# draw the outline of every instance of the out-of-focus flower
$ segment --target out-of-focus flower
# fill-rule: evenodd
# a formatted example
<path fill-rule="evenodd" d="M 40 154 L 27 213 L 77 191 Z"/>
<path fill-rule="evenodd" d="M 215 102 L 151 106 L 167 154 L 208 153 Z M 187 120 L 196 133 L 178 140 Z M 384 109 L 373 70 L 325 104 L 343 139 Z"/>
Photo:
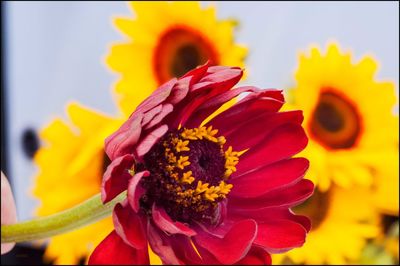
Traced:
<path fill-rule="evenodd" d="M 378 169 L 376 174 L 377 178 L 375 178 L 374 183 L 371 189 L 372 191 L 371 195 L 373 198 L 375 205 L 382 214 L 390 215 L 399 217 L 399 148 L 398 144 L 391 149 L 388 149 L 386 155 L 385 155 L 388 159 L 386 167 Z"/>
<path fill-rule="evenodd" d="M 111 200 L 123 191 L 127 189 L 127 200 L 115 206 L 113 214 L 114 229 L 93 252 L 89 260 L 90 264 L 148 264 L 147 243 L 165 264 L 263 264 L 270 263 L 270 253 L 283 252 L 303 245 L 310 223 L 306 217 L 293 214 L 290 208 L 306 200 L 313 193 L 313 183 L 303 178 L 309 162 L 303 158 L 290 158 L 306 147 L 307 139 L 301 125 L 303 118 L 301 111 L 278 112 L 284 101 L 281 90 L 261 90 L 250 86 L 231 89 L 242 77 L 242 69 L 236 68 L 204 65 L 188 73 L 179 79 L 173 79 L 164 84 L 142 103 L 122 126 L 106 140 L 106 153 L 112 161 L 104 174 L 102 186 L 102 198 L 105 203 Z M 209 117 L 224 103 L 246 91 L 247 96 L 230 108 L 211 118 Z"/>
<path fill-rule="evenodd" d="M 379 231 L 378 224 L 377 215 L 373 207 L 371 209 L 371 199 L 369 196 L 369 190 L 364 188 L 344 189 L 333 184 L 327 192 L 321 192 L 317 190 L 311 198 L 302 204 L 294 208 L 296 213 L 305 215 L 310 218 L 312 227 L 306 242 L 303 247 L 290 251 L 286 254 L 277 256 L 277 260 L 282 262 L 283 258 L 287 257 L 295 264 L 300 264 L 304 263 L 309 265 L 324 264 L 344 265 L 358 260 L 367 240 L 377 236 Z"/>
<path fill-rule="evenodd" d="M 201 9 L 199 3 L 129 3 L 137 16 L 137 20 L 118 18 L 115 23 L 119 29 L 130 36 L 132 43 L 113 46 L 107 61 L 112 68 L 122 74 L 122 79 L 117 88 L 126 88 L 120 92 L 127 97 L 123 102 L 123 110 L 130 110 L 128 114 L 162 82 L 157 75 L 153 73 L 153 67 L 161 66 L 160 70 L 165 78 L 171 79 L 168 75 L 180 75 L 208 59 L 214 60 L 216 64 L 222 62 L 242 66 L 246 49 L 233 43 L 233 21 L 217 21 L 214 7 Z M 112 118 L 76 105 L 72 105 L 67 109 L 73 125 L 65 123 L 58 119 L 51 123 L 42 133 L 42 139 L 50 145 L 41 149 L 36 157 L 36 162 L 39 167 L 39 173 L 36 179 L 34 194 L 40 200 L 42 205 L 38 210 L 38 215 L 47 215 L 73 206 L 98 192 L 105 167 L 108 162 L 103 151 L 104 138 L 113 132 L 123 121 L 119 118 Z M 81 229 L 52 238 L 45 253 L 46 258 L 55 259 L 55 263 L 66 264 L 77 263 L 82 257 L 86 257 L 100 238 L 105 238 L 98 232 L 110 231 L 110 218 L 106 220 Z M 154 23 L 149 23 L 149 18 L 154 16 L 163 21 L 154 32 Z M 152 262 L 160 262 L 156 255 L 151 256 Z M 130 87 L 125 87 L 133 80 L 137 83 Z M 163 46 L 159 45 L 162 37 Z M 152 57 L 160 59 L 153 61 Z"/>
<path fill-rule="evenodd" d="M 393 110 L 396 100 L 393 82 L 375 82 L 374 77 L 377 66 L 376 62 L 370 57 L 363 57 L 359 63 L 355 64 L 351 63 L 351 53 L 341 54 L 336 44 L 330 44 L 325 55 L 321 54 L 317 48 L 311 48 L 311 56 L 301 55 L 299 67 L 296 73 L 297 84 L 290 93 L 292 104 L 291 108 L 298 108 L 304 110 L 305 128 L 311 142 L 303 154 L 312 162 L 308 175 L 317 185 L 321 191 L 326 191 L 332 182 L 342 187 L 348 188 L 355 184 L 366 185 L 372 185 L 375 179 L 387 180 L 387 169 L 393 169 L 391 178 L 398 178 L 398 152 L 393 152 L 398 146 L 398 116 L 394 115 Z M 398 205 L 389 207 L 398 209 Z M 389 197 L 398 198 L 396 194 Z"/>
<path fill-rule="evenodd" d="M 99 192 L 102 176 L 109 162 L 104 152 L 104 139 L 121 125 L 123 120 L 110 117 L 77 104 L 68 104 L 67 111 L 70 121 L 64 121 L 58 118 L 53 120 L 40 134 L 43 144 L 36 154 L 34 160 L 39 169 L 35 182 L 33 193 L 40 201 L 40 205 L 37 210 L 37 215 L 44 216 L 59 212 L 82 202 Z M 88 256 L 93 249 L 104 237 L 112 227 L 112 218 L 107 218 L 94 224 L 51 238 L 44 255 L 47 260 L 53 260 L 57 264 L 75 264 Z"/>
<path fill-rule="evenodd" d="M 366 265 L 399 265 L 399 224 L 398 217 L 384 215 L 382 218 L 382 222 L 380 235 L 368 243 L 364 249 L 361 256 L 359 260 L 353 261 L 352 264 L 354 263 Z"/>
<path fill-rule="evenodd" d="M 311 217 L 312 227 L 307 243 L 301 248 L 291 251 L 286 256 L 278 256 L 279 261 L 288 257 L 295 263 L 318 264 L 342 264 L 359 262 L 367 240 L 378 236 L 380 230 L 378 221 L 379 217 L 377 209 L 386 213 L 398 213 L 398 153 L 398 119 L 392 111 L 396 101 L 393 82 L 374 82 L 376 63 L 372 58 L 365 57 L 357 64 L 351 63 L 351 54 L 341 54 L 336 44 L 329 44 L 326 55 L 321 54 L 317 48 L 311 49 L 311 56 L 301 55 L 299 68 L 296 73 L 297 87 L 290 91 L 291 106 L 286 105 L 286 109 L 304 109 L 306 131 L 310 139 L 309 145 L 301 154 L 310 159 L 311 165 L 308 177 L 316 181 L 319 191 L 306 203 L 298 207 L 299 214 L 306 214 Z"/>
<path fill-rule="evenodd" d="M 168 2 L 164 1 L 148 2 L 128 2 L 136 18 L 116 18 L 115 23 L 116 27 L 127 36 L 129 41 L 113 45 L 106 61 L 108 67 L 122 75 L 114 89 L 119 97 L 120 106 L 126 115 L 131 114 L 135 107 L 160 85 L 174 77 L 178 77 L 209 60 L 216 65 L 234 65 L 243 67 L 243 61 L 248 49 L 234 43 L 233 32 L 236 22 L 232 20 L 216 20 L 215 7 L 209 6 L 203 9 L 198 2 L 186 1 Z"/>

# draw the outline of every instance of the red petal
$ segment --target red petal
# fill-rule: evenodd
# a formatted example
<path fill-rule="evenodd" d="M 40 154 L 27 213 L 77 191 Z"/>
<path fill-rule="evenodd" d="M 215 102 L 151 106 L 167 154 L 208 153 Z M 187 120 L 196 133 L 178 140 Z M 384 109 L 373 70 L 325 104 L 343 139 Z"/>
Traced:
<path fill-rule="evenodd" d="M 181 102 L 187 95 L 189 91 L 190 83 L 190 82 L 192 79 L 192 77 L 186 77 L 178 80 L 178 81 L 173 88 L 170 95 L 166 101 L 171 104 L 174 105 L 175 105 Z"/>
<path fill-rule="evenodd" d="M 183 76 L 182 75 L 182 79 L 187 77 L 191 77 L 190 85 L 197 83 L 206 73 L 208 69 L 210 66 L 211 62 L 207 61 L 204 65 L 199 66 L 192 70 L 191 70 L 188 72 Z"/>
<path fill-rule="evenodd" d="M 170 240 L 165 234 L 165 233 L 159 230 L 150 223 L 148 223 L 147 233 L 149 243 L 153 251 L 159 256 L 163 263 L 164 264 L 171 264 L 180 265 L 185 263 L 178 259 L 173 249 L 172 249 Z"/>
<path fill-rule="evenodd" d="M 163 105 L 161 104 L 153 108 L 148 111 L 143 115 L 143 120 L 142 118 L 141 125 L 142 127 L 149 123 L 158 113 L 160 113 L 163 107 Z"/>
<path fill-rule="evenodd" d="M 186 125 L 186 126 L 190 128 L 192 127 L 196 127 L 202 123 L 205 119 L 213 113 L 225 103 L 236 97 L 240 94 L 244 92 L 249 92 L 262 91 L 256 87 L 250 86 L 246 86 L 233 89 L 216 96 L 205 102 L 200 106 L 197 109 L 191 116 L 189 120 Z"/>
<path fill-rule="evenodd" d="M 280 126 L 284 124 L 291 123 L 300 125 L 303 120 L 303 116 L 301 111 L 289 111 L 291 112 L 269 113 L 264 113 L 261 115 L 253 114 L 254 118 L 245 116 L 247 117 L 238 118 L 238 121 L 244 121 L 244 123 L 239 124 L 235 127 L 229 132 L 224 133 L 225 138 L 226 136 L 227 141 L 226 145 L 231 146 L 235 148 L 235 150 L 243 150 L 248 148 L 253 149 L 259 145 L 263 145 L 262 142 L 274 130 Z"/>
<path fill-rule="evenodd" d="M 236 129 L 241 125 L 244 124 L 250 120 L 256 118 L 261 115 L 277 113 L 276 112 L 280 109 L 283 104 L 283 97 L 280 90 L 254 90 L 254 91 L 248 95 L 243 99 L 230 108 L 213 118 L 207 125 L 212 125 L 216 128 L 220 130 L 220 134 L 224 135 Z M 280 96 L 275 94 L 280 93 L 281 98 Z M 213 98 L 210 102 L 214 102 Z M 230 92 L 229 90 L 226 94 Z"/>
<path fill-rule="evenodd" d="M 251 149 L 241 156 L 239 163 L 237 166 L 238 171 L 237 171 L 236 175 L 240 175 L 240 173 L 244 173 L 258 168 L 265 165 L 269 164 L 288 158 L 304 149 L 309 141 L 302 127 L 298 124 L 288 123 L 276 128 L 269 134 L 255 147 Z M 238 146 L 242 146 L 236 140 L 235 140 Z M 236 150 L 240 150 L 235 146 L 232 147 Z"/>
<path fill-rule="evenodd" d="M 138 185 L 143 176 L 144 177 L 149 176 L 150 173 L 147 171 L 136 173 L 130 181 L 128 185 L 127 195 L 128 201 L 131 207 L 135 212 L 139 212 L 139 200 L 145 191 L 140 185 Z"/>
<path fill-rule="evenodd" d="M 109 158 L 113 160 L 116 158 L 132 152 L 133 148 L 139 139 L 141 134 L 141 122 L 143 117 L 143 113 L 133 113 L 129 119 L 115 132 L 111 135 L 105 139 L 105 150 Z"/>
<path fill-rule="evenodd" d="M 214 94 L 214 96 L 233 87 L 240 80 L 243 75 L 243 69 L 236 67 L 226 67 L 224 68 L 214 68 L 215 71 L 211 71 L 200 80 L 199 83 L 208 83 L 214 88 L 218 88 L 219 92 Z M 191 89 L 191 91 L 199 90 L 199 86 L 195 84 Z"/>
<path fill-rule="evenodd" d="M 276 207 L 285 208 L 294 206 L 299 204 L 303 202 L 312 195 L 314 188 L 314 184 L 310 180 L 304 179 L 293 185 L 271 191 L 262 196 L 255 198 L 244 198 L 234 197 L 229 194 L 229 208 L 242 209 L 257 209 L 262 212 L 264 208 Z"/>
<path fill-rule="evenodd" d="M 199 264 L 204 264 L 204 263 L 195 250 L 191 242 L 191 238 L 183 235 L 174 234 L 176 235 L 170 236 L 170 242 L 173 249 L 175 253 L 179 258 L 182 261 L 187 265 L 188 264 L 192 265 L 194 264 L 198 265 Z"/>
<path fill-rule="evenodd" d="M 258 223 L 259 228 L 257 236 L 254 243 L 263 247 L 270 253 L 280 253 L 285 252 L 296 247 L 300 247 L 304 244 L 306 235 L 306 231 L 303 226 L 295 222 L 287 220 L 276 220 L 269 223 Z"/>
<path fill-rule="evenodd" d="M 152 214 L 153 220 L 155 223 L 161 230 L 166 232 L 170 234 L 182 234 L 188 236 L 192 236 L 196 235 L 196 232 L 189 227 L 182 223 L 177 221 L 176 222 L 172 221 L 172 220 L 163 208 L 158 208 L 154 203 L 152 209 Z"/>
<path fill-rule="evenodd" d="M 261 196 L 267 192 L 279 188 L 281 188 L 292 185 L 302 179 L 309 166 L 308 160 L 304 158 L 293 158 L 284 160 L 271 164 L 265 166 L 254 171 L 243 174 L 232 179 L 233 188 L 229 195 L 234 196 L 248 198 Z"/>
<path fill-rule="evenodd" d="M 212 235 L 204 231 L 200 231 L 194 238 L 195 244 L 209 251 L 213 255 L 223 264 L 232 264 L 240 260 L 246 255 L 250 248 L 257 234 L 257 223 L 253 220 L 243 220 L 239 222 L 232 226 L 225 236 L 222 238 Z"/>
<path fill-rule="evenodd" d="M 162 85 L 147 98 L 136 108 L 135 112 L 140 112 L 144 113 L 150 110 L 164 102 L 170 95 L 173 88 L 177 82 L 177 78 L 174 78 L 167 82 Z"/>
<path fill-rule="evenodd" d="M 146 135 L 142 141 L 138 144 L 136 149 L 136 153 L 139 158 L 145 155 L 152 147 L 168 130 L 168 126 L 164 124 L 160 126 L 151 132 L 147 134 Z"/>
<path fill-rule="evenodd" d="M 243 259 L 236 263 L 238 265 L 271 265 L 272 263 L 271 257 L 270 254 L 263 249 L 254 245 L 253 245 L 248 253 Z"/>
<path fill-rule="evenodd" d="M 113 219 L 115 230 L 118 234 L 125 242 L 131 246 L 136 249 L 142 249 L 147 247 L 147 243 L 146 230 L 147 226 L 145 225 L 146 219 L 141 217 L 135 213 L 133 211 L 129 205 L 127 204 L 124 206 L 118 203 L 114 209 L 113 215 Z"/>
<path fill-rule="evenodd" d="M 301 215 L 297 215 L 293 213 L 290 209 L 286 208 L 275 208 L 277 207 L 263 208 L 260 212 L 260 209 L 237 209 L 233 207 L 228 209 L 229 213 L 229 219 L 237 220 L 248 219 L 253 219 L 257 221 L 257 223 L 264 223 L 269 221 L 287 219 L 296 222 L 300 224 L 304 227 L 307 232 L 309 232 L 311 228 L 311 224 L 310 220 L 306 217 Z"/>
<path fill-rule="evenodd" d="M 125 243 L 118 235 L 115 231 L 112 231 L 95 249 L 90 256 L 88 263 L 90 265 L 113 265 L 117 264 L 122 265 L 149 264 L 148 249 L 147 247 L 143 249 L 135 249 Z"/>
<path fill-rule="evenodd" d="M 196 109 L 205 102 L 222 93 L 230 89 L 239 81 L 243 74 L 242 70 L 239 68 L 229 68 L 224 70 L 214 73 L 207 75 L 201 79 L 200 83 L 195 84 L 190 88 L 191 96 L 192 96 L 187 103 L 180 111 L 177 115 L 175 119 L 174 125 L 180 124 L 185 125 L 189 118 Z"/>
<path fill-rule="evenodd" d="M 173 111 L 173 105 L 168 103 L 169 104 L 164 104 L 162 107 L 162 109 L 158 114 L 154 116 L 150 122 L 146 125 L 144 127 L 145 131 L 146 130 L 153 127 L 158 124 L 169 114 Z"/>
<path fill-rule="evenodd" d="M 102 199 L 103 203 L 106 203 L 114 198 L 118 195 L 123 191 L 127 189 L 129 181 L 132 177 L 128 171 L 134 163 L 134 157 L 129 154 L 125 155 L 117 158 L 111 162 L 111 164 L 107 167 L 106 171 L 103 176 L 102 186 L 101 189 L 102 195 Z"/>

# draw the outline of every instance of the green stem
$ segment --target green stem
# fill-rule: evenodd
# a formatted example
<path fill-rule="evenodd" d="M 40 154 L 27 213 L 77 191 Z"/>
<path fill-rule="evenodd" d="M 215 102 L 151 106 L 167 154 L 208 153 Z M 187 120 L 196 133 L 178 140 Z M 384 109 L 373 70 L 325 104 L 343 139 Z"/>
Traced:
<path fill-rule="evenodd" d="M 57 235 L 83 226 L 97 221 L 111 215 L 114 205 L 126 198 L 126 191 L 124 191 L 113 200 L 105 204 L 102 203 L 100 194 L 98 194 L 78 205 L 67 210 L 45 217 L 39 218 L 32 220 L 9 225 L 1 225 L 1 243 L 14 242 L 19 242 L 42 239 Z"/>

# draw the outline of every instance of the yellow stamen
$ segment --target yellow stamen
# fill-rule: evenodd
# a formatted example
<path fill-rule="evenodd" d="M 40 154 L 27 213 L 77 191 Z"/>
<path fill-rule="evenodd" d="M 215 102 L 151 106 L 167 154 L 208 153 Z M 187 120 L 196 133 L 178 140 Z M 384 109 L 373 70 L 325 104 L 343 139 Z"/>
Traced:
<path fill-rule="evenodd" d="M 172 164 L 177 162 L 176 156 L 172 153 L 170 152 L 171 153 L 166 153 L 166 157 L 169 163 L 173 163 Z"/>
<path fill-rule="evenodd" d="M 212 202 L 216 200 L 215 199 L 219 197 L 218 193 L 219 191 L 219 187 L 212 186 L 210 187 L 205 191 L 204 195 L 205 199 L 206 199 Z"/>
<path fill-rule="evenodd" d="M 176 165 L 177 165 L 178 168 L 183 169 L 184 169 L 184 167 L 189 165 L 191 164 L 189 160 L 188 162 L 189 158 L 189 156 L 180 156 L 179 160 L 178 160 Z"/>
<path fill-rule="evenodd" d="M 193 129 L 184 129 L 182 133 L 181 134 L 181 135 L 184 139 L 195 140 L 197 139 L 196 134 Z"/>
<path fill-rule="evenodd" d="M 195 179 L 192 175 L 192 171 L 187 171 L 189 172 L 184 173 L 182 177 L 181 182 L 191 184 Z"/>
<path fill-rule="evenodd" d="M 195 191 L 195 195 L 197 195 L 201 193 L 202 193 L 207 190 L 209 185 L 208 183 L 202 184 L 202 181 L 198 181 L 197 186 Z"/>
<path fill-rule="evenodd" d="M 184 141 L 183 142 L 180 138 L 175 145 L 175 149 L 177 152 L 186 151 L 190 151 L 190 148 L 186 146 L 189 144 L 189 140 Z"/>
<path fill-rule="evenodd" d="M 224 136 L 221 136 L 217 138 L 218 142 L 220 145 L 224 145 L 226 142 L 226 140 Z"/>
<path fill-rule="evenodd" d="M 228 146 L 230 147 L 225 151 L 225 159 L 226 159 L 225 163 L 225 167 L 226 171 L 225 172 L 224 177 L 227 178 L 233 173 L 237 171 L 236 167 L 234 167 L 238 164 L 239 160 L 239 152 L 234 151 L 232 150 L 232 146 Z"/>
<path fill-rule="evenodd" d="M 232 188 L 234 186 L 231 184 L 227 184 L 223 181 L 221 181 L 219 185 L 219 194 L 224 196 L 228 194 Z"/>

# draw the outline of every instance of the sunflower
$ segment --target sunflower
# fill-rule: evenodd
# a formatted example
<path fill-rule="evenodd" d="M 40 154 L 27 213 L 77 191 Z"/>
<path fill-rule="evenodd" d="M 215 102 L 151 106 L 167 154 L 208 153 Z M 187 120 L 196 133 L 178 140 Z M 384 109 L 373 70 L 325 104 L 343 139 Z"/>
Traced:
<path fill-rule="evenodd" d="M 377 184 L 379 179 L 387 180 L 386 174 L 392 175 L 389 179 L 398 180 L 398 160 L 398 153 L 392 151 L 398 150 L 398 116 L 393 115 L 393 110 L 396 100 L 393 82 L 375 82 L 374 77 L 378 65 L 371 57 L 365 56 L 356 64 L 352 63 L 350 53 L 341 54 L 337 44 L 329 44 L 326 55 L 322 55 L 318 48 L 311 48 L 311 56 L 300 55 L 299 67 L 295 75 L 297 84 L 290 94 L 292 105 L 289 109 L 302 109 L 304 113 L 306 131 L 310 140 L 309 145 L 302 155 L 312 161 L 308 177 L 315 181 L 318 187 L 322 192 L 327 191 L 332 183 L 347 188 L 357 184 L 368 186 Z M 391 206 L 385 208 L 398 209 L 393 198 L 398 198 L 398 189 L 396 194 L 392 194 Z M 389 174 L 389 169 L 394 169 Z"/>
<path fill-rule="evenodd" d="M 216 20 L 216 8 L 211 6 L 202 9 L 199 2 L 130 2 L 129 6 L 137 17 L 133 18 L 115 18 L 115 26 L 128 37 L 128 42 L 118 43 L 113 45 L 109 54 L 106 59 L 106 64 L 122 76 L 115 86 L 115 90 L 119 96 L 118 100 L 123 111 L 127 115 L 131 114 L 135 107 L 160 85 L 174 77 L 180 77 L 189 70 L 208 61 L 216 65 L 234 65 L 242 67 L 244 58 L 248 49 L 234 43 L 233 36 L 233 31 L 237 22 L 232 20 Z"/>
<path fill-rule="evenodd" d="M 295 213 L 305 215 L 311 219 L 312 228 L 303 247 L 295 249 L 284 255 L 277 255 L 274 259 L 280 263 L 285 264 L 291 263 L 298 264 L 302 263 L 323 265 L 324 264 L 333 264 L 340 265 L 347 264 L 352 261 L 357 261 L 360 256 L 367 239 L 375 237 L 379 234 L 378 219 L 376 213 L 368 200 L 369 191 L 365 188 L 354 188 L 350 190 L 332 185 L 328 191 L 324 192 L 316 190 L 311 198 L 301 205 L 294 208 Z"/>
<path fill-rule="evenodd" d="M 35 179 L 34 196 L 40 200 L 41 204 L 36 213 L 41 216 L 49 215 L 63 210 L 82 202 L 92 196 L 99 193 L 103 173 L 109 161 L 103 150 L 104 139 L 120 125 L 123 120 L 110 117 L 72 102 L 67 108 L 67 113 L 71 121 L 65 122 L 58 118 L 53 121 L 41 132 L 40 137 L 45 143 L 37 152 L 34 159 L 39 168 L 39 172 Z M 53 237 L 49 242 L 44 255 L 46 259 L 57 264 L 74 264 L 87 257 L 93 249 L 106 235 L 113 226 L 111 217 L 71 232 Z M 157 257 L 152 257 L 153 261 L 157 262 Z"/>
<path fill-rule="evenodd" d="M 35 178 L 34 196 L 38 198 L 41 204 L 37 210 L 37 214 L 41 216 L 49 215 L 63 210 L 82 202 L 100 191 L 101 179 L 103 171 L 108 162 L 103 150 L 104 138 L 119 126 L 120 121 L 88 109 L 75 103 L 70 103 L 67 108 L 67 112 L 71 121 L 65 122 L 58 118 L 53 121 L 41 131 L 40 136 L 44 143 L 35 156 L 34 160 L 39 168 L 39 172 Z M 73 264 L 86 257 L 104 236 L 112 226 L 112 218 L 107 218 L 92 225 L 54 237 L 50 240 L 45 253 L 45 258 L 59 264 Z"/>

